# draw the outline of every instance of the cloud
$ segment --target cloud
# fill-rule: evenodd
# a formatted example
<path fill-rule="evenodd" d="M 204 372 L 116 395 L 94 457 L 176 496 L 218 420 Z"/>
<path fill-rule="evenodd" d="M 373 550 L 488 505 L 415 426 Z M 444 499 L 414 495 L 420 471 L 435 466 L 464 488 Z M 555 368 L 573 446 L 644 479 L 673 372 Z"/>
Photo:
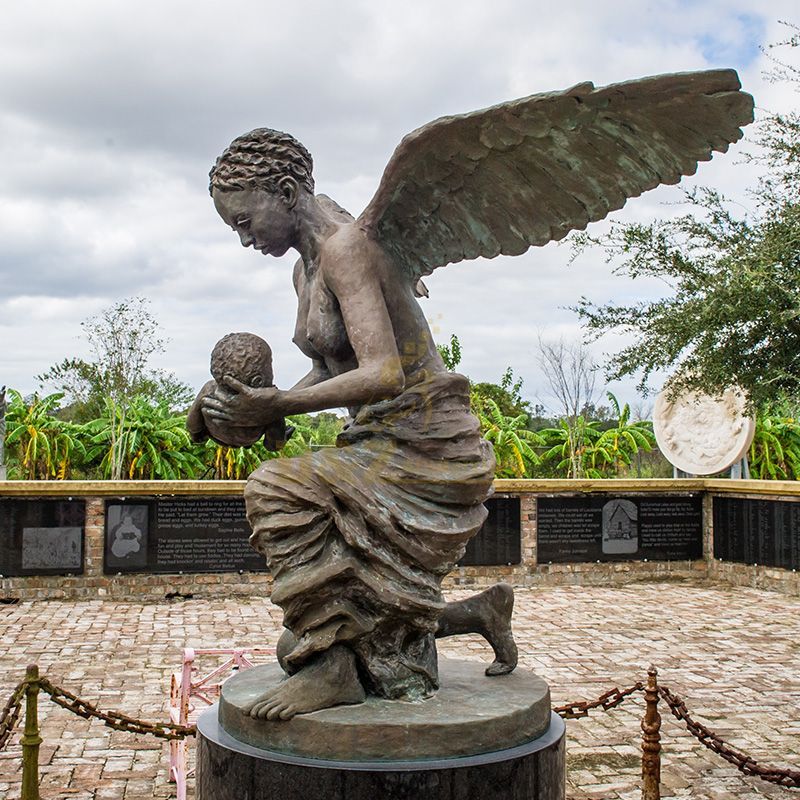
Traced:
<path fill-rule="evenodd" d="M 207 377 L 209 349 L 222 333 L 242 329 L 262 333 L 273 345 L 278 383 L 285 386 L 303 375 L 307 365 L 291 343 L 295 315 L 290 258 L 273 260 L 239 247 L 236 237 L 216 218 L 207 193 L 207 172 L 218 153 L 237 134 L 263 124 L 293 132 L 314 154 L 318 188 L 358 214 L 377 187 L 383 167 L 403 134 L 435 118 L 590 79 L 598 85 L 648 74 L 727 65 L 739 68 L 744 85 L 771 108 L 788 107 L 787 90 L 760 80 L 765 61 L 756 47 L 783 36 L 776 19 L 793 11 L 787 0 L 776 0 L 767 17 L 756 0 L 670 0 L 646 7 L 635 0 L 601 3 L 580 0 L 549 11 L 524 0 L 405 2 L 243 0 L 235 5 L 172 0 L 126 6 L 118 2 L 45 0 L 5 9 L 0 36 L 0 314 L 0 381 L 28 391 L 36 387 L 33 376 L 67 355 L 81 354 L 80 320 L 119 299 L 136 294 L 148 296 L 171 344 L 158 364 L 198 387 Z M 457 331 L 465 345 L 465 368 L 474 378 L 495 380 L 506 365 L 514 366 L 533 395 L 540 381 L 532 348 L 539 331 L 579 336 L 575 315 L 565 309 L 581 292 L 600 302 L 661 288 L 616 280 L 600 257 L 586 257 L 567 269 L 568 248 L 547 246 L 515 259 L 450 266 L 430 278 L 431 298 L 422 307 L 444 338 Z M 713 183 L 741 198 L 750 175 L 733 154 L 702 166 L 695 181 Z M 645 219 L 665 213 L 663 203 L 679 196 L 668 188 L 631 201 L 619 217 Z"/>

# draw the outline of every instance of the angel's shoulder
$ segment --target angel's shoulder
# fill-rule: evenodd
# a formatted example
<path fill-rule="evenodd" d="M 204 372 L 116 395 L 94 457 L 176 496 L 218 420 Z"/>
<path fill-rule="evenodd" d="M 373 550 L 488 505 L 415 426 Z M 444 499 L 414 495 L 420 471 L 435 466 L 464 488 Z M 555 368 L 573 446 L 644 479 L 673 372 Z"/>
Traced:
<path fill-rule="evenodd" d="M 326 240 L 325 254 L 332 257 L 340 257 L 355 253 L 365 253 L 378 246 L 376 242 L 370 238 L 364 228 L 355 222 L 348 222 L 338 226 L 337 230 Z"/>
<path fill-rule="evenodd" d="M 365 270 L 374 272 L 377 264 L 385 259 L 385 254 L 381 245 L 368 235 L 363 227 L 354 222 L 341 225 L 336 232 L 327 239 L 324 247 L 322 263 L 326 274 L 334 278 L 342 273 L 358 274 Z"/>

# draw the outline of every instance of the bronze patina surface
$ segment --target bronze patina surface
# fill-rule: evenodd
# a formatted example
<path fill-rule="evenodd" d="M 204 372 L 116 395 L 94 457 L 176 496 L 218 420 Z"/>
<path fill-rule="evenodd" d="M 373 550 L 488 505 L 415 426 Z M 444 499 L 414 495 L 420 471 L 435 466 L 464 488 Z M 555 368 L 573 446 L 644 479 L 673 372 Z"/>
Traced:
<path fill-rule="evenodd" d="M 293 276 L 299 306 L 293 340 L 311 362 L 308 374 L 290 389 L 249 385 L 230 372 L 199 400 L 198 413 L 212 426 L 265 430 L 289 415 L 347 406 L 353 419 L 333 449 L 267 462 L 251 475 L 245 493 L 254 546 L 264 555 L 275 579 L 272 599 L 283 609 L 286 631 L 279 645 L 278 659 L 288 678 L 254 695 L 242 709 L 253 718 L 271 722 L 370 697 L 413 700 L 431 696 L 439 686 L 435 637 L 477 631 L 490 639 L 496 655 L 486 674 L 506 677 L 517 664 L 510 624 L 513 596 L 503 587 L 452 606 L 444 603 L 439 586 L 486 518 L 483 502 L 491 493 L 495 459 L 471 412 L 468 380 L 446 371 L 417 298 L 428 293 L 420 279 L 438 267 L 466 259 L 519 254 L 582 228 L 658 184 L 676 182 L 743 135 L 740 127 L 752 121 L 753 104 L 731 69 L 644 78 L 599 89 L 586 82 L 565 91 L 534 95 L 476 112 L 437 120 L 405 136 L 389 162 L 374 197 L 357 220 L 327 196 L 315 194 L 311 154 L 291 135 L 263 127 L 236 138 L 218 159 L 210 174 L 210 189 L 218 215 L 238 234 L 242 245 L 278 257 L 293 249 L 300 254 Z"/>
<path fill-rule="evenodd" d="M 520 669 L 500 680 L 485 680 L 481 663 L 443 659 L 439 666 L 441 685 L 435 696 L 423 702 L 387 701 L 370 696 L 360 705 L 340 706 L 297 716 L 289 721 L 259 721 L 241 713 L 267 687 L 279 684 L 284 677 L 277 664 L 257 667 L 233 677 L 222 686 L 219 714 L 221 726 L 234 738 L 257 747 L 289 754 L 337 761 L 393 761 L 446 758 L 472 755 L 506 749 L 534 740 L 546 731 L 550 723 L 550 695 L 547 683 L 532 673 Z"/>

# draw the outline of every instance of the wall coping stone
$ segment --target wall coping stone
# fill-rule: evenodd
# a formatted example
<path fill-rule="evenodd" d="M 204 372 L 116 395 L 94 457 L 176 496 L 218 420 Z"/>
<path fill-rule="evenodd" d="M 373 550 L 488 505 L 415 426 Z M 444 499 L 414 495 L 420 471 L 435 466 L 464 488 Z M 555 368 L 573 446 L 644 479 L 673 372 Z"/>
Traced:
<path fill-rule="evenodd" d="M 712 478 L 658 479 L 496 479 L 493 484 L 497 493 L 527 494 L 638 493 L 686 493 L 705 492 L 742 495 L 800 497 L 800 481 L 739 480 Z M 197 495 L 202 496 L 242 496 L 246 482 L 229 480 L 131 481 L 54 481 L 0 481 L 0 497 L 104 497 Z"/>

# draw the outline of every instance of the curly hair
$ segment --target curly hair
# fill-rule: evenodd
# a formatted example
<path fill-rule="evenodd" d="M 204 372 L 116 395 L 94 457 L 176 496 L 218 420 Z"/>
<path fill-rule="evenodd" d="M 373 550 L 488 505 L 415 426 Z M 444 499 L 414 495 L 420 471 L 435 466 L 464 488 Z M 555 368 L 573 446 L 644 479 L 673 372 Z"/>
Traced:
<path fill-rule="evenodd" d="M 288 174 L 313 195 L 314 181 L 312 176 L 313 160 L 307 149 L 296 139 L 288 134 L 267 128 L 257 128 L 234 139 L 216 161 L 209 174 L 209 192 L 251 189 L 260 189 L 273 192 L 278 191 L 278 180 Z"/>
<path fill-rule="evenodd" d="M 226 375 L 231 375 L 242 382 L 250 384 L 249 377 L 256 373 L 262 377 L 260 386 L 267 387 L 273 384 L 272 356 L 271 347 L 260 337 L 250 333 L 229 333 L 217 342 L 211 354 L 211 372 L 217 383 Z"/>

